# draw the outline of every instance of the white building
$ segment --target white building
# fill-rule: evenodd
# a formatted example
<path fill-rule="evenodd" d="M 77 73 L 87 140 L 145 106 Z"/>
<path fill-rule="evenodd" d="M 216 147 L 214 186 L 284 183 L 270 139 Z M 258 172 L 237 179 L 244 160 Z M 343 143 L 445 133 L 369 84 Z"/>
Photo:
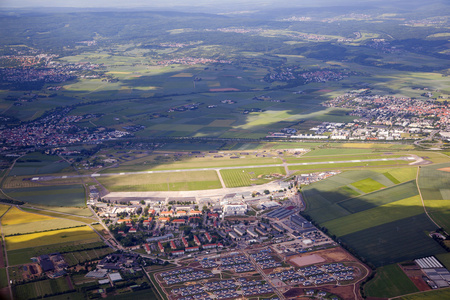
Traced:
<path fill-rule="evenodd" d="M 245 215 L 247 211 L 247 205 L 245 204 L 230 204 L 228 205 L 224 205 L 223 210 L 224 216 Z"/>

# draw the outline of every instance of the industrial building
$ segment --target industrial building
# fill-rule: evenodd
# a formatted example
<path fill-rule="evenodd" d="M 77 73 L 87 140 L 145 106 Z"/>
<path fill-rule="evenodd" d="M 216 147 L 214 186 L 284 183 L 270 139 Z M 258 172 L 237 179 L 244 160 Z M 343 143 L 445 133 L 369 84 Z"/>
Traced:
<path fill-rule="evenodd" d="M 298 215 L 291 215 L 290 220 L 294 223 L 302 227 L 303 228 L 311 228 L 314 226 L 311 223 L 304 218 Z"/>
<path fill-rule="evenodd" d="M 241 236 L 242 236 L 246 233 L 245 229 L 239 227 L 235 227 L 233 228 L 235 232 L 239 234 Z"/>
<path fill-rule="evenodd" d="M 427 257 L 415 260 L 416 264 L 420 267 L 430 281 L 427 283 L 433 288 L 444 288 L 450 286 L 450 272 L 433 256 L 429 256 L 431 257 Z"/>
<path fill-rule="evenodd" d="M 281 207 L 267 214 L 266 216 L 273 219 L 280 220 L 290 216 L 291 215 L 295 213 L 294 208 L 296 207 L 290 207 L 284 208 L 286 207 Z"/>

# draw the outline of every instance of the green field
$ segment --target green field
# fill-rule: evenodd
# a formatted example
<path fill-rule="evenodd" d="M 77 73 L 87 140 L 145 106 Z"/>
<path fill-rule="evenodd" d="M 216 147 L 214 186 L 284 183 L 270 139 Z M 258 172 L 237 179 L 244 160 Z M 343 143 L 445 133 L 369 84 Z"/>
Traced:
<path fill-rule="evenodd" d="M 90 261 L 102 258 L 107 255 L 115 251 L 108 247 L 104 248 L 87 250 L 83 251 L 72 252 L 63 254 L 65 261 L 67 262 L 69 266 L 73 266 L 83 262 Z"/>
<path fill-rule="evenodd" d="M 254 185 L 263 184 L 271 181 L 275 179 L 280 177 L 280 175 L 285 175 L 285 171 L 283 167 L 263 167 L 259 168 L 255 168 L 249 169 L 250 168 L 240 169 L 229 169 L 220 171 L 223 179 L 225 183 L 226 187 L 238 187 Z"/>
<path fill-rule="evenodd" d="M 110 191 L 173 191 L 194 190 L 217 189 L 222 187 L 217 174 L 216 171 L 209 171 L 174 172 L 164 173 L 147 174 L 137 175 L 128 175 L 124 176 L 118 175 L 98 178 L 99 182 L 103 185 Z"/>
<path fill-rule="evenodd" d="M 307 186 L 302 189 L 307 205 L 305 213 L 352 249 L 360 256 L 376 266 L 381 266 L 428 255 L 443 253 L 444 249 L 428 236 L 426 232 L 436 230 L 435 225 L 425 216 L 415 180 L 395 184 L 393 177 L 398 181 L 410 179 L 413 175 L 414 168 L 406 168 L 407 174 L 403 176 L 391 169 L 348 171 L 319 182 Z M 356 195 L 354 190 L 368 193 Z M 375 188 L 386 186 L 385 188 L 371 192 Z"/>
<path fill-rule="evenodd" d="M 7 276 L 6 272 L 6 268 L 0 268 L 0 289 L 8 286 Z"/>
<path fill-rule="evenodd" d="M 352 213 L 356 213 L 382 205 L 396 201 L 404 199 L 418 195 L 417 188 L 414 181 L 403 183 L 398 185 L 358 197 L 347 200 L 339 203 L 340 206 Z"/>
<path fill-rule="evenodd" d="M 341 241 L 352 248 L 362 257 L 366 259 L 377 267 L 385 265 L 414 259 L 418 257 L 424 257 L 447 252 L 438 243 L 428 236 L 427 232 L 435 230 L 436 226 L 431 222 L 425 214 L 421 214 L 376 226 L 339 237 Z"/>
<path fill-rule="evenodd" d="M 364 193 L 368 193 L 373 192 L 380 189 L 385 188 L 386 186 L 382 184 L 371 178 L 367 178 L 353 183 L 351 185 Z"/>
<path fill-rule="evenodd" d="M 388 298 L 411 293 L 418 292 L 418 288 L 414 284 L 406 275 L 396 263 L 392 265 L 388 265 L 377 269 L 375 278 L 373 279 L 364 286 L 365 294 L 370 297 Z"/>
<path fill-rule="evenodd" d="M 287 163 L 301 163 L 306 162 L 310 163 L 315 162 L 326 162 L 334 164 L 347 164 L 343 161 L 359 160 L 378 159 L 380 160 L 384 158 L 398 158 L 406 156 L 400 153 L 392 155 L 388 155 L 377 153 L 373 153 L 352 155 L 348 157 L 344 155 L 344 156 L 338 154 L 332 155 L 334 153 L 334 149 L 326 149 L 330 155 L 325 156 L 311 157 L 301 156 L 303 157 L 287 157 L 286 160 Z M 389 164 L 393 164 L 397 161 L 381 161 L 378 163 Z M 371 162 L 356 162 L 364 166 Z M 349 150 L 354 150 L 353 148 Z"/>
<path fill-rule="evenodd" d="M 404 296 L 396 299 L 401 300 L 438 300 L 449 299 L 450 297 L 450 287 L 445 289 L 436 290 L 424 292 L 412 295 Z"/>
<path fill-rule="evenodd" d="M 81 240 L 74 242 L 68 242 L 57 244 L 52 244 L 44 246 L 40 246 L 15 250 L 8 251 L 8 260 L 10 265 L 19 265 L 29 263 L 31 262 L 31 257 L 35 257 L 44 254 L 52 253 L 57 252 L 63 252 L 61 253 L 80 251 L 88 250 L 93 248 L 104 247 L 104 243 L 95 238 L 96 239 L 87 240 L 83 241 Z"/>
<path fill-rule="evenodd" d="M 328 148 L 324 149 L 317 149 L 309 152 L 304 155 L 305 157 L 324 156 L 336 156 L 338 155 L 343 158 L 348 157 L 352 159 L 354 158 L 352 156 L 356 155 L 369 153 L 373 153 L 375 151 L 372 149 L 356 149 L 336 148 Z"/>
<path fill-rule="evenodd" d="M 52 156 L 34 152 L 35 153 L 30 153 L 18 159 L 14 167 L 9 174 L 9 176 L 32 175 L 57 173 L 70 166 L 68 163 L 57 156 Z"/>
<path fill-rule="evenodd" d="M 435 221 L 446 230 L 450 230 L 450 176 L 450 172 L 448 172 L 450 164 L 441 164 L 432 166 L 422 167 L 420 170 L 418 181 L 419 187 L 426 206 L 427 210 Z"/>
<path fill-rule="evenodd" d="M 44 280 L 15 286 L 13 289 L 14 299 L 24 300 L 29 299 L 36 298 L 40 298 L 45 295 L 50 295 L 64 292 L 70 290 L 66 277 L 60 277 L 62 278 Z"/>
<path fill-rule="evenodd" d="M 450 269 L 450 252 L 447 253 L 436 255 L 437 259 L 448 269 Z"/>
<path fill-rule="evenodd" d="M 216 168 L 238 166 L 266 165 L 269 164 L 281 164 L 282 162 L 280 158 L 264 157 L 257 157 L 254 154 L 242 156 L 236 155 L 240 157 L 236 159 L 231 159 L 232 153 L 222 154 L 211 154 L 204 157 L 194 157 L 191 155 L 178 156 L 171 152 L 171 155 L 160 155 L 136 159 L 123 163 L 118 167 L 104 170 L 99 173 L 109 173 L 146 171 L 167 170 L 199 169 L 204 168 Z M 216 157 L 213 156 L 223 156 L 214 158 Z"/>
<path fill-rule="evenodd" d="M 289 170 L 316 170 L 321 171 L 325 170 L 350 169 L 357 169 L 369 167 L 384 167 L 382 166 L 389 167 L 396 166 L 400 167 L 408 164 L 408 162 L 403 160 L 395 160 L 393 161 L 383 161 L 361 162 L 356 162 L 342 163 L 338 161 L 334 161 L 329 163 L 320 163 L 308 165 L 301 165 L 289 166 Z"/>
<path fill-rule="evenodd" d="M 45 232 L 27 234 L 15 236 L 10 236 L 5 238 L 6 244 L 6 248 L 8 251 L 32 247 L 37 247 L 42 246 L 62 243 L 83 240 L 99 239 L 98 235 L 94 232 L 87 226 L 81 227 L 56 230 Z"/>
<path fill-rule="evenodd" d="M 66 186 L 51 186 L 39 187 L 16 189 L 6 189 L 4 190 L 6 194 L 15 199 L 31 203 L 54 206 L 68 206 L 81 207 L 85 206 L 85 191 L 83 185 L 68 185 Z"/>
<path fill-rule="evenodd" d="M 370 209 L 360 212 L 345 216 L 323 223 L 323 226 L 329 229 L 329 232 L 337 236 L 341 236 L 370 228 L 376 226 L 417 215 L 422 214 L 423 210 L 421 202 L 419 195 L 393 202 Z"/>
<path fill-rule="evenodd" d="M 44 299 L 49 300 L 85 300 L 84 294 L 76 292 L 71 292 L 73 293 L 67 293 L 59 295 L 47 297 Z"/>
<path fill-rule="evenodd" d="M 414 181 L 407 183 L 396 185 L 387 177 L 383 173 L 367 170 L 359 171 L 347 171 L 340 174 L 304 187 L 302 191 L 306 199 L 307 205 L 306 213 L 310 215 L 317 222 L 321 223 L 345 216 L 351 213 L 359 212 L 392 202 L 397 201 L 414 196 L 418 194 Z M 381 181 L 387 188 L 367 194 L 362 194 L 361 190 L 355 188 L 353 184 L 362 180 L 367 180 L 370 182 L 375 182 L 379 186 Z"/>

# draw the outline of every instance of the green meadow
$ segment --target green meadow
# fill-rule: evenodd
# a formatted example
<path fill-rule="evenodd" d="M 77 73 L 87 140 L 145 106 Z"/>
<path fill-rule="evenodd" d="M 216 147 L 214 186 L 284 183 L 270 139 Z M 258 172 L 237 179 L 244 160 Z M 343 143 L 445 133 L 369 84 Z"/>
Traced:
<path fill-rule="evenodd" d="M 99 182 L 103 185 L 110 191 L 171 191 L 194 190 L 216 189 L 222 187 L 217 174 L 216 171 L 193 171 L 189 172 L 180 172 L 160 173 L 123 176 L 119 175 L 103 177 L 98 177 Z"/>
<path fill-rule="evenodd" d="M 264 167 L 262 168 L 252 168 L 238 169 L 222 170 L 220 171 L 226 186 L 227 187 L 238 187 L 254 185 L 262 184 L 267 183 L 281 176 L 285 175 L 285 171 L 283 167 Z"/>
<path fill-rule="evenodd" d="M 435 226 L 424 213 L 418 189 L 415 181 L 417 167 L 396 169 L 389 168 L 355 171 L 347 171 L 303 188 L 302 192 L 306 199 L 307 207 L 305 213 L 335 236 L 343 243 L 355 251 L 359 255 L 375 266 L 379 266 L 424 256 L 445 253 L 444 249 L 425 233 L 434 230 Z M 435 211 L 431 211 L 442 218 L 449 212 L 442 204 L 433 203 Z"/>
<path fill-rule="evenodd" d="M 10 176 L 30 175 L 30 176 L 42 174 L 48 174 L 57 173 L 69 167 L 68 163 L 59 157 L 54 155 L 52 156 L 34 152 L 35 153 L 30 153 L 18 159 L 15 164 L 9 175 Z"/>
<path fill-rule="evenodd" d="M 9 189 L 5 189 L 4 192 L 12 198 L 26 202 L 52 206 L 68 206 L 81 207 L 85 206 L 85 190 L 83 185 L 66 185 L 62 186 L 47 186 L 27 188 Z"/>
<path fill-rule="evenodd" d="M 444 289 L 428 291 L 411 295 L 403 296 L 397 299 L 402 300 L 435 300 L 448 299 L 450 296 L 450 289 L 446 288 L 448 289 Z"/>
<path fill-rule="evenodd" d="M 389 265 L 377 269 L 375 278 L 368 283 L 364 286 L 364 290 L 366 295 L 371 297 L 388 298 L 406 294 L 418 292 L 418 289 L 397 264 Z"/>

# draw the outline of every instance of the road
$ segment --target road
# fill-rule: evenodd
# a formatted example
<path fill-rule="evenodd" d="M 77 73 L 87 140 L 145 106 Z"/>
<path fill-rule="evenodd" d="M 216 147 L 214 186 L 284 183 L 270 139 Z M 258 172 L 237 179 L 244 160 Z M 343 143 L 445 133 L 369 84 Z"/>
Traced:
<path fill-rule="evenodd" d="M 433 141 L 435 135 L 439 133 L 441 131 L 439 130 L 434 130 L 426 137 L 420 140 L 418 140 L 414 141 L 414 145 L 424 148 L 429 148 L 429 147 L 421 145 L 422 142 Z M 441 149 L 437 149 L 435 150 L 439 150 Z"/>
<path fill-rule="evenodd" d="M 367 162 L 390 161 L 395 161 L 399 160 L 412 161 L 416 159 L 410 155 L 405 157 L 373 159 L 354 160 L 336 161 L 311 162 L 297 163 L 287 163 L 277 164 L 261 165 L 243 166 L 239 166 L 215 168 L 195 168 L 187 169 L 165 170 L 130 172 L 106 173 L 102 174 L 96 173 L 89 175 L 76 175 L 54 176 L 46 176 L 34 177 L 33 180 L 47 180 L 62 179 L 94 177 L 119 176 L 131 175 L 154 174 L 159 174 L 179 172 L 206 171 L 228 170 L 245 169 L 261 168 L 272 167 L 281 167 L 286 168 L 290 166 L 297 166 L 320 165 L 329 165 L 347 163 L 363 163 Z"/>
<path fill-rule="evenodd" d="M 265 281 L 271 285 L 274 292 L 278 295 L 279 299 L 285 300 L 286 299 L 283 294 L 282 294 L 272 282 L 267 274 L 265 274 L 261 267 L 259 265 L 255 260 L 254 258 L 249 255 L 248 251 L 241 251 L 241 254 L 244 254 L 250 262 L 251 261 L 253 265 L 261 276 L 263 277 Z"/>
<path fill-rule="evenodd" d="M 6 270 L 6 274 L 7 278 L 8 286 L 10 297 L 10 299 L 13 299 L 12 288 L 10 283 L 9 270 L 9 263 L 7 253 L 5 238 L 3 230 L 1 223 L 1 220 L 6 213 L 13 207 L 11 205 L 6 212 L 1 216 L 0 221 L 0 228 L 2 243 L 4 251 L 4 263 Z"/>

